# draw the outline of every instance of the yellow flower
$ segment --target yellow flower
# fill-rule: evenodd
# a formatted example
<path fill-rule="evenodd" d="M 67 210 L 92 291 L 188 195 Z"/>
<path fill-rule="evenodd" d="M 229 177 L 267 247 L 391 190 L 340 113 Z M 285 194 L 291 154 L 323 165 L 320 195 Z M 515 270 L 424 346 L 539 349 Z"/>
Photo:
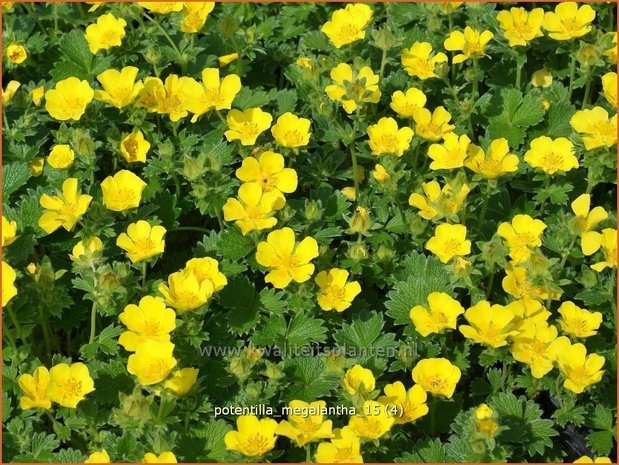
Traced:
<path fill-rule="evenodd" d="M 571 203 L 571 208 L 576 216 L 575 223 L 578 234 L 581 236 L 581 248 L 584 255 L 591 255 L 600 248 L 599 235 L 592 231 L 597 225 L 608 218 L 608 213 L 601 207 L 590 208 L 590 204 L 591 198 L 590 194 L 582 194 Z"/>
<path fill-rule="evenodd" d="M 40 204 L 45 210 L 38 221 L 38 225 L 48 234 L 52 233 L 61 226 L 68 231 L 72 231 L 76 224 L 87 210 L 89 205 L 92 200 L 91 196 L 78 193 L 78 179 L 74 178 L 68 178 L 62 183 L 62 196 L 50 196 L 47 194 L 43 194 L 40 199 Z"/>
<path fill-rule="evenodd" d="M 295 148 L 307 146 L 311 137 L 310 128 L 311 123 L 309 119 L 304 118 L 300 118 L 289 112 L 286 112 L 277 119 L 277 123 L 271 128 L 271 132 L 277 143 L 282 147 Z"/>
<path fill-rule="evenodd" d="M 153 77 L 147 77 L 143 83 L 143 87 L 140 91 L 134 103 L 135 106 L 139 108 L 146 108 L 148 112 L 156 112 L 163 113 L 163 111 L 159 111 L 161 107 L 163 98 L 165 93 L 164 85 L 160 78 Z"/>
<path fill-rule="evenodd" d="M 511 352 L 515 360 L 529 366 L 531 370 L 531 374 L 538 379 L 543 377 L 552 370 L 553 364 L 556 360 L 559 352 L 570 345 L 569 341 L 565 336 L 557 337 L 558 333 L 556 326 L 549 325 L 544 321 L 539 321 L 527 320 L 523 325 L 519 327 L 519 334 L 513 338 L 514 342 L 511 348 Z"/>
<path fill-rule="evenodd" d="M 617 62 L 617 32 L 609 33 L 609 35 L 612 35 L 612 41 L 613 45 L 610 49 L 604 50 L 603 55 L 607 57 L 611 62 L 616 64 Z"/>
<path fill-rule="evenodd" d="M 70 167 L 73 163 L 75 157 L 74 152 L 69 145 L 61 144 L 63 145 L 54 145 L 49 155 L 47 160 L 49 165 L 57 169 L 66 169 Z"/>
<path fill-rule="evenodd" d="M 494 437 L 499 427 L 495 419 L 496 416 L 492 408 L 486 404 L 482 404 L 474 410 L 474 415 L 476 422 L 476 432 L 483 433 L 490 438 Z"/>
<path fill-rule="evenodd" d="M 372 19 L 373 13 L 370 7 L 365 4 L 349 4 L 343 9 L 339 9 L 333 12 L 331 20 L 326 22 L 321 28 L 321 32 L 325 34 L 333 44 L 338 49 L 345 45 L 361 40 L 365 38 L 366 29 Z"/>
<path fill-rule="evenodd" d="M 512 331 L 513 326 L 512 322 L 515 316 L 510 309 L 501 305 L 491 305 L 488 301 L 482 300 L 475 305 L 469 308 L 465 313 L 465 318 L 470 325 L 461 325 L 458 329 L 465 337 L 477 343 L 486 345 L 493 348 L 497 348 L 507 345 L 507 338 L 518 334 L 518 331 Z"/>
<path fill-rule="evenodd" d="M 192 272 L 200 284 L 204 281 L 209 281 L 213 288 L 213 292 L 217 292 L 227 285 L 227 279 L 225 275 L 219 271 L 219 263 L 215 259 L 208 257 L 201 258 L 194 258 L 187 261 L 185 267 Z"/>
<path fill-rule="evenodd" d="M 443 144 L 432 144 L 428 150 L 428 156 L 433 160 L 430 165 L 430 169 L 434 170 L 445 169 L 452 169 L 459 168 L 464 166 L 464 162 L 468 156 L 475 158 L 484 155 L 480 148 L 470 143 L 470 138 L 466 135 L 459 136 L 454 133 L 450 133 L 443 136 Z"/>
<path fill-rule="evenodd" d="M 103 194 L 103 203 L 107 209 L 114 211 L 124 211 L 139 207 L 142 193 L 147 184 L 131 171 L 125 170 L 121 170 L 113 176 L 109 176 L 101 183 L 101 187 Z"/>
<path fill-rule="evenodd" d="M 91 377 L 87 366 L 82 363 L 75 363 L 70 365 L 62 363 L 52 367 L 49 372 L 50 380 L 48 386 L 47 393 L 50 399 L 62 406 L 72 408 L 76 408 L 78 403 L 85 399 L 86 395 L 95 390 L 93 379 Z"/>
<path fill-rule="evenodd" d="M 207 279 L 199 280 L 192 270 L 186 268 L 168 276 L 168 283 L 163 282 L 158 284 L 158 290 L 164 297 L 169 305 L 181 313 L 194 310 L 207 303 L 214 293 L 214 289 L 213 282 Z"/>
<path fill-rule="evenodd" d="M 565 388 L 577 394 L 581 393 L 590 386 L 599 382 L 603 378 L 604 370 L 601 370 L 605 362 L 605 358 L 595 353 L 587 355 L 586 347 L 582 344 L 578 343 L 563 348 L 562 350 L 558 352 L 557 361 L 558 367 L 565 379 L 564 384 Z"/>
<path fill-rule="evenodd" d="M 160 254 L 164 252 L 165 244 L 163 237 L 167 230 L 162 226 L 152 226 L 144 220 L 140 220 L 129 225 L 126 233 L 122 233 L 117 237 L 116 245 L 127 252 L 128 257 L 132 263 L 143 261 Z"/>
<path fill-rule="evenodd" d="M 318 445 L 315 457 L 316 463 L 363 463 L 363 459 L 360 453 L 360 439 L 350 427 L 343 427 L 345 428 L 333 430 L 334 436 L 330 442 L 323 442 Z"/>
<path fill-rule="evenodd" d="M 12 100 L 15 94 L 21 85 L 21 83 L 11 79 L 2 93 L 2 101 L 3 105 L 8 105 Z"/>
<path fill-rule="evenodd" d="M 14 242 L 16 238 L 17 228 L 17 223 L 14 221 L 10 221 L 2 214 L 2 247 L 6 247 Z"/>
<path fill-rule="evenodd" d="M 331 70 L 330 76 L 335 84 L 328 85 L 325 89 L 327 96 L 333 101 L 340 102 L 347 114 L 351 114 L 364 103 L 377 103 L 380 99 L 381 93 L 379 89 L 379 76 L 373 73 L 370 67 L 366 66 L 362 67 L 358 72 L 354 72 L 351 66 L 345 63 L 341 63 Z"/>
<path fill-rule="evenodd" d="M 541 238 L 543 232 L 547 227 L 545 223 L 538 219 L 534 219 L 528 215 L 522 214 L 517 214 L 512 220 L 511 224 L 506 222 L 501 223 L 498 228 L 497 234 L 504 239 L 509 249 L 509 256 L 513 259 L 514 263 L 521 263 L 527 261 L 531 254 L 532 250 L 540 247 L 542 243 Z"/>
<path fill-rule="evenodd" d="M 613 107 L 617 108 L 617 72 L 609 72 L 602 76 L 603 94 L 606 99 Z"/>
<path fill-rule="evenodd" d="M 142 462 L 147 463 L 177 463 L 177 460 L 174 454 L 170 451 L 164 451 L 158 455 L 151 453 L 146 453 L 142 459 Z"/>
<path fill-rule="evenodd" d="M 543 68 L 536 71 L 532 73 L 531 84 L 536 87 L 546 88 L 552 86 L 553 78 L 549 70 L 545 68 Z"/>
<path fill-rule="evenodd" d="M 98 100 L 120 109 L 132 103 L 141 91 L 143 87 L 142 81 L 135 82 L 139 70 L 136 67 L 128 66 L 119 71 L 115 69 L 108 69 L 97 75 L 97 79 L 102 85 L 104 90 L 95 90 L 94 97 Z"/>
<path fill-rule="evenodd" d="M 462 53 L 458 54 L 453 57 L 453 63 L 460 63 L 470 58 L 478 58 L 485 55 L 484 51 L 487 45 L 494 37 L 493 33 L 488 30 L 481 32 L 472 28 L 467 26 L 463 32 L 459 31 L 453 31 L 450 35 L 444 42 L 445 49 L 451 51 L 461 51 Z"/>
<path fill-rule="evenodd" d="M 588 251 L 592 254 L 596 252 L 601 247 L 603 250 L 606 260 L 595 264 L 590 267 L 599 273 L 608 267 L 613 268 L 617 268 L 617 229 L 607 228 L 603 230 L 601 234 L 596 233 L 590 238 L 591 243 L 588 247 Z"/>
<path fill-rule="evenodd" d="M 170 341 L 170 332 L 174 330 L 176 326 L 175 320 L 176 316 L 175 312 L 171 308 L 167 308 L 165 303 L 160 297 L 145 296 L 140 301 L 138 305 L 132 304 L 127 305 L 119 316 L 120 321 L 127 327 L 127 331 L 123 332 L 120 336 L 118 342 L 121 345 L 129 352 L 135 352 L 138 346 L 147 340 L 164 343 Z"/>
<path fill-rule="evenodd" d="M 88 43 L 89 49 L 92 54 L 96 54 L 100 50 L 108 50 L 113 47 L 120 46 L 125 35 L 125 30 L 126 22 L 123 18 L 117 19 L 113 14 L 109 13 L 103 15 L 98 18 L 96 23 L 90 25 L 86 28 L 85 37 Z"/>
<path fill-rule="evenodd" d="M 445 293 L 439 292 L 432 292 L 427 296 L 428 308 L 418 304 L 410 310 L 410 317 L 416 330 L 421 336 L 426 337 L 430 334 L 437 333 L 441 333 L 447 329 L 456 329 L 458 316 L 464 313 L 464 310 L 460 303 Z"/>
<path fill-rule="evenodd" d="M 257 457 L 262 456 L 274 448 L 277 438 L 275 432 L 279 424 L 274 420 L 269 418 L 259 420 L 255 415 L 244 415 L 238 417 L 236 422 L 237 426 L 237 430 L 229 431 L 224 438 L 226 449 L 238 452 L 247 457 Z"/>
<path fill-rule="evenodd" d="M 355 297 L 361 292 L 361 285 L 356 281 L 347 282 L 349 275 L 348 271 L 336 268 L 333 268 L 328 271 L 320 271 L 315 278 L 316 283 L 320 289 L 317 299 L 319 306 L 326 311 L 334 310 L 337 312 L 341 312 L 350 307 Z"/>
<path fill-rule="evenodd" d="M 6 50 L 6 54 L 9 61 L 13 64 L 20 64 L 24 62 L 28 57 L 27 52 L 23 45 L 17 44 L 9 44 Z"/>
<path fill-rule="evenodd" d="M 227 123 L 229 129 L 225 132 L 225 136 L 228 141 L 240 140 L 241 144 L 247 146 L 251 146 L 255 144 L 259 135 L 270 127 L 273 117 L 268 113 L 263 111 L 259 108 L 251 108 L 243 111 L 233 109 L 227 115 Z"/>
<path fill-rule="evenodd" d="M 129 356 L 127 363 L 127 371 L 138 378 L 138 382 L 144 386 L 154 385 L 161 382 L 166 379 L 171 370 L 176 366 L 177 362 L 173 355 L 174 345 L 170 342 L 160 342 L 148 339 L 136 347 L 135 353 Z"/>
<path fill-rule="evenodd" d="M 558 40 L 568 40 L 584 36 L 591 31 L 592 27 L 590 23 L 595 19 L 596 13 L 590 5 L 583 5 L 579 8 L 576 2 L 563 2 L 556 5 L 554 12 L 546 12 L 544 17 L 543 26 L 545 30 L 549 32 L 549 36 L 553 39 Z"/>
<path fill-rule="evenodd" d="M 354 186 L 349 186 L 341 189 L 340 191 L 343 196 L 350 201 L 353 202 L 356 200 L 356 195 L 355 191 Z"/>
<path fill-rule="evenodd" d="M 519 329 L 521 325 L 531 322 L 533 323 L 546 322 L 552 313 L 545 309 L 539 301 L 528 299 L 522 299 L 509 303 L 506 307 L 514 313 L 515 317 L 513 321 L 515 328 Z"/>
<path fill-rule="evenodd" d="M 384 387 L 385 396 L 380 397 L 378 401 L 385 406 L 388 412 L 392 413 L 396 424 L 404 424 L 412 422 L 427 414 L 429 410 L 426 403 L 427 395 L 423 388 L 419 385 L 414 385 L 407 392 L 402 382 L 398 381 Z"/>
<path fill-rule="evenodd" d="M 402 118 L 412 118 L 417 110 L 424 107 L 427 101 L 426 95 L 420 90 L 416 88 L 410 88 L 404 93 L 401 91 L 396 91 L 392 96 L 390 107 Z"/>
<path fill-rule="evenodd" d="M 495 179 L 503 175 L 517 171 L 519 162 L 518 156 L 512 153 L 508 153 L 509 149 L 508 141 L 504 138 L 500 138 L 492 141 L 489 148 L 488 153 L 486 153 L 482 150 L 476 150 L 471 153 L 464 163 L 466 167 L 488 179 Z"/>
<path fill-rule="evenodd" d="M 181 118 L 187 116 L 188 112 L 182 97 L 182 84 L 177 75 L 172 74 L 167 77 L 165 81 L 165 85 L 162 87 L 155 85 L 155 93 L 158 104 L 157 112 L 161 114 L 167 114 L 172 122 L 176 122 Z"/>
<path fill-rule="evenodd" d="M 532 167 L 542 169 L 547 175 L 553 175 L 559 172 L 566 172 L 579 167 L 578 160 L 574 153 L 574 146 L 568 139 L 561 137 L 554 140 L 546 136 L 542 136 L 535 139 L 531 142 L 530 149 L 525 154 L 524 160 Z"/>
<path fill-rule="evenodd" d="M 213 11 L 216 2 L 183 2 L 185 8 L 181 25 L 181 31 L 187 33 L 198 33 L 203 27 L 209 14 Z"/>
<path fill-rule="evenodd" d="M 528 12 L 522 7 L 517 8 L 513 7 L 508 11 L 506 10 L 500 11 L 497 15 L 497 19 L 501 28 L 504 30 L 504 36 L 509 42 L 509 47 L 522 46 L 526 46 L 535 38 L 544 36 L 541 29 L 544 19 L 544 10 L 540 8 L 536 8 Z"/>
<path fill-rule="evenodd" d="M 51 117 L 61 121 L 72 120 L 79 120 L 84 113 L 86 108 L 93 98 L 94 92 L 86 80 L 81 81 L 75 77 L 70 77 L 56 83 L 55 87 L 45 92 L 45 107 Z"/>
<path fill-rule="evenodd" d="M 222 79 L 220 79 L 220 73 L 218 68 L 204 68 L 202 71 L 202 82 L 200 83 L 192 78 L 186 77 L 181 77 L 179 82 L 181 89 L 181 94 L 186 109 L 195 115 L 191 118 L 191 122 L 197 121 L 198 117 L 207 112 L 213 110 L 227 110 L 231 109 L 232 103 L 241 88 L 241 81 L 238 75 L 234 74 L 227 75 Z"/>
<path fill-rule="evenodd" d="M 95 258 L 99 255 L 103 248 L 103 243 L 99 237 L 93 236 L 86 240 L 81 240 L 73 247 L 72 252 L 69 256 L 72 261 L 81 262 L 92 263 Z"/>
<path fill-rule="evenodd" d="M 465 2 L 439 2 L 438 5 L 440 9 L 443 13 L 450 14 L 451 14 L 461 6 Z"/>
<path fill-rule="evenodd" d="M 260 184 L 253 182 L 242 184 L 238 190 L 238 198 L 229 198 L 223 207 L 224 217 L 225 221 L 235 221 L 235 224 L 240 228 L 243 235 L 247 235 L 249 232 L 258 230 L 271 229 L 277 224 L 277 220 L 274 216 L 277 210 L 283 208 L 285 204 L 285 200 L 282 195 L 275 191 L 265 192 Z"/>
<path fill-rule="evenodd" d="M 375 388 L 375 379 L 372 371 L 358 364 L 347 370 L 342 381 L 342 385 L 348 394 L 355 395 L 358 393 L 371 393 Z"/>
<path fill-rule="evenodd" d="M 137 2 L 139 6 L 149 11 L 160 14 L 168 14 L 174 12 L 179 12 L 183 9 L 185 2 Z"/>
<path fill-rule="evenodd" d="M 562 302 L 562 304 L 558 310 L 562 317 L 559 322 L 563 331 L 568 334 L 577 338 L 586 338 L 596 334 L 602 322 L 602 314 L 599 312 L 590 312 L 577 306 L 571 301 Z"/>
<path fill-rule="evenodd" d="M 529 278 L 529 272 L 525 267 L 519 266 L 515 266 L 509 263 L 505 270 L 506 274 L 502 281 L 502 286 L 505 291 L 516 298 L 526 300 L 537 299 L 546 300 L 549 296 L 549 290 L 544 287 L 540 287 L 534 284 Z M 557 293 L 553 293 L 551 298 L 556 299 L 561 295 Z"/>
<path fill-rule="evenodd" d="M 91 454 L 89 456 L 84 462 L 85 463 L 111 463 L 110 458 L 106 450 L 102 449 L 101 451 L 98 451 Z"/>
<path fill-rule="evenodd" d="M 199 370 L 194 368 L 185 368 L 183 369 L 174 371 L 169 379 L 164 382 L 164 388 L 172 392 L 177 396 L 182 396 L 188 393 L 194 385 L 196 383 Z"/>
<path fill-rule="evenodd" d="M 232 53 L 222 56 L 218 57 L 218 61 L 219 65 L 220 68 L 224 67 L 231 63 L 239 59 L 239 54 L 237 53 Z"/>
<path fill-rule="evenodd" d="M 45 160 L 43 157 L 35 157 L 28 163 L 28 167 L 33 177 L 37 177 L 41 175 L 43 171 Z"/>
<path fill-rule="evenodd" d="M 310 72 L 313 70 L 314 64 L 312 59 L 307 57 L 299 57 L 294 63 L 301 67 Z"/>
<path fill-rule="evenodd" d="M 436 73 L 437 69 L 447 62 L 447 56 L 441 52 L 432 55 L 432 45 L 427 42 L 414 42 L 411 47 L 407 49 L 403 49 L 401 57 L 401 62 L 405 70 L 410 76 L 418 78 L 422 80 L 438 77 Z"/>
<path fill-rule="evenodd" d="M 595 459 L 591 459 L 591 458 L 587 456 L 583 456 L 573 462 L 574 463 L 612 463 L 610 458 L 606 457 L 596 457 Z"/>
<path fill-rule="evenodd" d="M 318 440 L 333 437 L 331 420 L 325 420 L 322 412 L 326 409 L 326 402 L 322 400 L 310 403 L 305 402 L 298 400 L 292 400 L 288 405 L 289 410 L 288 419 L 280 422 L 275 432 L 275 434 L 290 438 L 298 447 L 304 447 L 305 445 Z"/>
<path fill-rule="evenodd" d="M 13 10 L 13 7 L 15 2 L 4 2 L 3 0 L 2 5 L 2 9 L 5 11 L 9 12 Z"/>
<path fill-rule="evenodd" d="M 424 192 L 425 196 L 418 193 L 413 193 L 409 198 L 409 205 L 419 209 L 419 215 L 423 218 L 429 220 L 452 216 L 460 211 L 465 201 L 470 190 L 469 186 L 465 183 L 458 187 L 453 186 L 448 183 L 442 188 L 436 180 L 421 184 Z"/>
<path fill-rule="evenodd" d="M 146 156 L 151 146 L 149 142 L 145 140 L 143 133 L 139 130 L 124 137 L 120 145 L 120 149 L 121 153 L 127 162 L 131 163 L 134 162 L 146 163 Z"/>
<path fill-rule="evenodd" d="M 362 412 L 354 415 L 350 417 L 348 426 L 361 438 L 376 440 L 380 438 L 389 432 L 394 423 L 394 419 L 395 415 L 389 415 L 385 406 L 377 401 L 366 400 L 363 405 Z"/>
<path fill-rule="evenodd" d="M 382 184 L 390 179 L 390 175 L 388 171 L 384 168 L 384 166 L 380 164 L 375 164 L 375 169 L 371 172 L 372 176 L 378 183 Z"/>
<path fill-rule="evenodd" d="M 426 140 L 433 141 L 437 141 L 441 139 L 446 135 L 452 132 L 455 127 L 456 126 L 449 124 L 452 115 L 443 108 L 445 107 L 439 106 L 432 113 L 430 110 L 423 108 L 416 110 L 413 115 L 413 118 L 416 124 L 415 131 L 418 136 Z"/>
<path fill-rule="evenodd" d="M 35 369 L 32 375 L 28 374 L 23 374 L 18 377 L 17 382 L 19 386 L 25 395 L 19 398 L 19 405 L 20 409 L 24 410 L 36 408 L 47 409 L 51 409 L 51 400 L 47 393 L 50 377 L 48 369 L 42 366 Z M 3 294 L 4 292 L 4 283 L 3 285 Z M 4 268 L 3 275 L 4 277 Z"/>
<path fill-rule="evenodd" d="M 426 358 L 418 362 L 412 371 L 412 377 L 415 383 L 421 386 L 427 393 L 448 398 L 452 397 L 461 375 L 460 369 L 445 358 Z"/>
<path fill-rule="evenodd" d="M 310 262 L 319 255 L 317 241 L 311 237 L 306 237 L 300 243 L 295 243 L 295 234 L 293 230 L 287 227 L 269 233 L 266 241 L 258 243 L 256 257 L 257 263 L 271 270 L 265 277 L 265 282 L 272 283 L 275 288 L 282 289 L 288 286 L 292 280 L 298 283 L 307 282 L 316 268 Z"/>
<path fill-rule="evenodd" d="M 38 87 L 33 89 L 29 92 L 33 103 L 37 107 L 41 105 L 41 102 L 45 92 L 45 90 L 44 86 L 40 86 Z"/>
<path fill-rule="evenodd" d="M 287 193 L 291 193 L 295 191 L 297 187 L 297 174 L 295 170 L 290 168 L 285 168 L 284 158 L 281 154 L 270 151 L 265 151 L 257 159 L 254 157 L 246 157 L 243 161 L 241 167 L 236 170 L 236 177 L 246 183 L 255 183 L 261 185 L 264 192 Z"/>
<path fill-rule="evenodd" d="M 438 257 L 442 263 L 448 263 L 452 258 L 460 256 L 469 255 L 471 251 L 471 241 L 466 240 L 466 226 L 459 224 L 452 225 L 450 224 L 439 224 L 436 229 L 434 236 L 430 238 L 426 245 L 426 249 L 430 251 Z"/>
<path fill-rule="evenodd" d="M 575 113 L 570 120 L 570 124 L 575 131 L 582 137 L 586 150 L 591 150 L 602 147 L 613 147 L 617 142 L 617 116 L 616 114 L 610 119 L 607 111 L 601 107 L 595 107 L 592 109 L 580 110 Z"/>
<path fill-rule="evenodd" d="M 369 145 L 373 155 L 393 154 L 397 156 L 402 156 L 404 151 L 408 150 L 414 133 L 412 129 L 408 127 L 399 128 L 395 119 L 383 117 L 376 124 L 368 126 Z"/>

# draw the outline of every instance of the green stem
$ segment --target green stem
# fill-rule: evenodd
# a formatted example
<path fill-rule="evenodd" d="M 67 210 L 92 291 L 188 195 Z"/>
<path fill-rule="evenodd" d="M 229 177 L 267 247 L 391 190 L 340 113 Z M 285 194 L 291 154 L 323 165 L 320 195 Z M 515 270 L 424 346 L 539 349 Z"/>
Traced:
<path fill-rule="evenodd" d="M 518 62 L 518 60 L 517 59 L 516 74 L 516 81 L 515 85 L 517 89 L 520 89 L 521 84 L 522 68 Z"/>
<path fill-rule="evenodd" d="M 175 186 L 175 190 L 176 198 L 179 199 L 180 199 L 181 192 L 181 188 L 180 181 L 176 173 L 174 171 L 173 173 L 173 179 Z"/>
<path fill-rule="evenodd" d="M 11 332 L 8 328 L 4 328 L 3 333 L 4 337 L 5 335 L 13 352 L 11 359 L 16 359 L 16 355 L 18 351 L 15 340 Z"/>
<path fill-rule="evenodd" d="M 97 318 L 96 302 L 93 302 L 91 310 L 91 324 L 90 329 L 89 344 L 92 344 L 94 341 L 96 330 L 96 316 Z"/>
<path fill-rule="evenodd" d="M 582 109 L 584 109 L 588 103 L 590 97 L 590 93 L 592 85 L 592 81 L 591 74 L 587 72 L 587 80 L 585 89 L 585 93 L 583 99 L 582 105 Z"/>
<path fill-rule="evenodd" d="M 3 110 L 3 116 L 4 128 L 4 132 L 8 133 L 10 129 L 6 112 L 6 110 Z"/>
<path fill-rule="evenodd" d="M 216 216 L 220 230 L 223 230 L 224 228 L 224 223 L 221 215 L 221 211 L 217 208 L 216 207 L 215 212 Z"/>
<path fill-rule="evenodd" d="M 474 57 L 473 60 L 474 77 L 473 80 L 473 98 L 475 102 L 479 97 L 479 86 L 478 65 L 478 59 Z"/>
<path fill-rule="evenodd" d="M 433 396 L 430 402 L 430 435 L 433 437 L 435 433 L 436 417 L 436 400 Z"/>
<path fill-rule="evenodd" d="M 153 18 L 147 14 L 144 13 L 144 16 L 155 25 L 168 41 L 173 49 L 177 55 L 179 62 L 181 66 L 182 73 L 185 74 L 187 61 L 186 63 L 185 58 L 176 44 L 166 30 Z"/>
<path fill-rule="evenodd" d="M 141 284 L 142 282 L 142 288 L 146 287 L 145 286 L 147 273 L 147 262 L 145 261 L 143 262 L 142 263 L 142 279 Z"/>
<path fill-rule="evenodd" d="M 352 140 L 349 146 L 350 151 L 352 160 L 352 166 L 354 187 L 355 197 L 355 202 L 357 202 L 359 197 L 359 185 L 357 169 L 357 160 L 355 146 L 355 139 L 357 131 L 357 123 L 359 116 L 359 108 L 358 106 L 353 121 Z"/>
<path fill-rule="evenodd" d="M 547 192 L 549 188 L 550 182 L 550 177 L 546 176 L 544 181 L 543 190 Z M 544 213 L 547 200 L 547 198 L 544 198 L 544 200 L 541 205 L 540 210 L 540 217 L 542 217 Z"/>
<path fill-rule="evenodd" d="M 419 157 L 420 147 L 421 144 L 418 144 L 415 149 L 413 157 L 413 170 L 417 170 L 418 168 L 418 161 Z"/>
<path fill-rule="evenodd" d="M 567 100 L 570 101 L 572 96 L 574 80 L 575 79 L 576 63 L 576 58 L 575 53 L 573 53 L 571 58 L 570 69 L 570 76 L 568 90 Z"/>
<path fill-rule="evenodd" d="M 39 304 L 39 320 L 42 330 L 44 338 L 44 342 L 48 358 L 51 358 L 51 339 L 47 322 L 43 309 L 44 308 Z"/>
<path fill-rule="evenodd" d="M 202 232 L 209 235 L 210 231 L 208 229 L 200 227 L 188 226 L 180 226 L 182 227 L 173 228 L 168 230 L 168 232 L 179 231 L 195 231 Z"/>
<path fill-rule="evenodd" d="M 223 116 L 220 111 L 216 109 L 215 112 L 220 121 L 225 125 L 223 126 L 227 126 L 227 121 Z"/>
<path fill-rule="evenodd" d="M 311 457 L 311 444 L 307 444 L 305 447 L 306 451 L 306 458 L 305 462 L 307 463 L 311 463 L 312 462 Z"/>
<path fill-rule="evenodd" d="M 487 288 L 486 289 L 486 300 L 489 300 L 493 285 L 494 281 L 494 278 L 496 273 L 492 273 L 490 276 Z"/>
<path fill-rule="evenodd" d="M 23 340 L 23 334 L 22 329 L 12 308 L 9 306 L 10 307 L 6 307 L 6 309 L 15 328 L 17 332 L 18 337 L 22 340 Z"/>
<path fill-rule="evenodd" d="M 480 228 L 482 224 L 486 214 L 492 189 L 489 183 L 487 183 L 486 188 L 484 194 L 484 198 L 480 215 L 478 222 Z"/>
<path fill-rule="evenodd" d="M 455 63 L 453 62 L 454 52 L 450 52 L 451 58 L 451 68 L 450 72 L 451 80 L 452 85 L 455 84 Z M 452 14 L 448 12 L 448 19 L 449 31 L 453 31 L 453 21 Z"/>
<path fill-rule="evenodd" d="M 379 80 L 381 83 L 383 78 L 385 66 L 386 65 L 387 51 L 386 49 L 383 49 L 382 54 L 380 67 L 379 74 Z"/>
<path fill-rule="evenodd" d="M 562 259 L 559 266 L 559 270 L 562 270 L 575 244 L 577 237 L 578 236 L 574 236 L 569 244 L 567 248 L 562 255 Z"/>

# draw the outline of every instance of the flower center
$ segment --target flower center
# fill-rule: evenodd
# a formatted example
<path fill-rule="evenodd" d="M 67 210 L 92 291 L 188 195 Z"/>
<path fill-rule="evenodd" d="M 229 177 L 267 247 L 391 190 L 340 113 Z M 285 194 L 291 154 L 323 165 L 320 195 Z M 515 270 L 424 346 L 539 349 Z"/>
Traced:
<path fill-rule="evenodd" d="M 68 378 L 65 382 L 60 385 L 60 389 L 64 397 L 77 397 L 81 396 L 82 385 L 81 381 L 74 378 Z"/>
<path fill-rule="evenodd" d="M 248 437 L 245 443 L 244 448 L 248 455 L 252 456 L 256 456 L 261 455 L 270 449 L 269 439 L 262 435 L 257 433 Z"/>
<path fill-rule="evenodd" d="M 135 160 L 137 157 L 138 145 L 136 141 L 132 139 L 129 140 L 125 141 L 124 140 L 123 145 L 125 149 L 128 153 L 131 160 Z"/>

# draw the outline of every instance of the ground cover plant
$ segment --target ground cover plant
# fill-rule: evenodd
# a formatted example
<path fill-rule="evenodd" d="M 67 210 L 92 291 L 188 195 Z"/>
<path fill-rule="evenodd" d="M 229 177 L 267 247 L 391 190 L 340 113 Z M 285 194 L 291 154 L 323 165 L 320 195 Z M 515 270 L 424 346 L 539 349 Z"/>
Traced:
<path fill-rule="evenodd" d="M 2 152 L 3 461 L 8 462 L 524 462 L 605 462 L 616 456 L 616 144 L 617 140 L 616 5 L 609 3 L 330 3 L 3 3 Z"/>

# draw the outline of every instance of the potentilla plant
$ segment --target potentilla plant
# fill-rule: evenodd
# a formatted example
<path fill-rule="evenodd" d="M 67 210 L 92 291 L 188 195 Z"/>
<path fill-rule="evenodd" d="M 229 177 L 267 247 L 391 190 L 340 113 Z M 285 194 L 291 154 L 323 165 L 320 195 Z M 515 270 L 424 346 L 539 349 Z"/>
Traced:
<path fill-rule="evenodd" d="M 3 2 L 3 152 L 2 161 L 3 457 L 6 462 L 294 462 L 341 463 L 382 462 L 610 462 L 616 455 L 616 309 L 617 11 L 613 3 L 232 3 L 190 2 L 58 3 Z"/>

